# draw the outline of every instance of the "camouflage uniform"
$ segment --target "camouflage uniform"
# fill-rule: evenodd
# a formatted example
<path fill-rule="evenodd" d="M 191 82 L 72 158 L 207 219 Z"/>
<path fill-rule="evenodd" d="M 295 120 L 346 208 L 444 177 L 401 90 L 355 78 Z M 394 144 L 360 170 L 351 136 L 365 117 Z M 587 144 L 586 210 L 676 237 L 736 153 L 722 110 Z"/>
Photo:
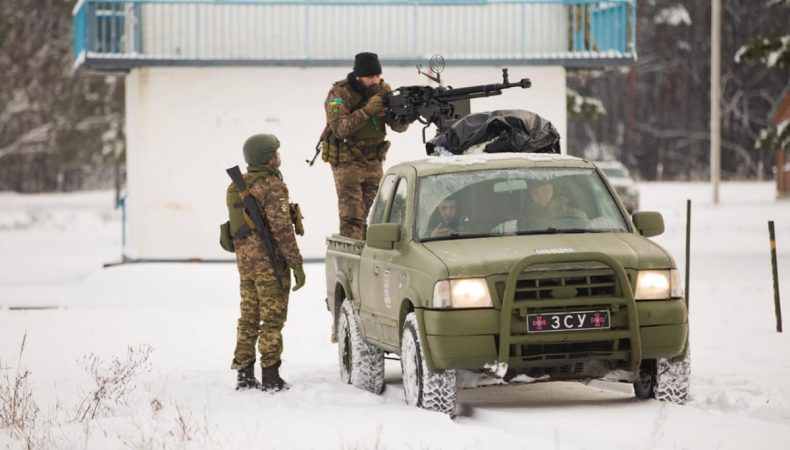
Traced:
<path fill-rule="evenodd" d="M 384 94 L 391 91 L 391 87 L 383 80 L 367 93 L 351 73 L 346 79 L 335 82 L 326 99 L 325 104 L 327 123 L 334 137 L 342 142 L 331 152 L 325 150 L 322 158 L 331 164 L 337 192 L 340 221 L 340 234 L 357 239 L 364 239 L 366 230 L 366 219 L 375 197 L 383 172 L 382 163 L 389 147 L 389 142 L 385 140 L 386 134 L 386 126 L 383 119 L 369 116 L 362 108 L 369 98 L 377 94 Z M 394 131 L 403 132 L 408 128 L 408 124 L 394 123 L 389 125 Z"/>
<path fill-rule="evenodd" d="M 261 367 L 266 368 L 279 364 L 283 347 L 281 330 L 286 320 L 290 282 L 290 268 L 295 269 L 302 265 L 302 258 L 296 241 L 289 209 L 288 191 L 279 170 L 272 167 L 251 165 L 244 176 L 249 192 L 257 201 L 270 227 L 273 240 L 273 248 L 278 262 L 277 267 L 273 267 L 263 248 L 260 238 L 254 232 L 243 238 L 233 237 L 240 277 L 241 313 L 237 328 L 237 342 L 231 369 L 240 370 L 254 363 L 256 358 L 255 346 L 257 341 Z M 274 270 L 279 271 L 283 287 L 278 286 Z M 232 201 L 232 184 L 228 189 L 228 202 Z"/>

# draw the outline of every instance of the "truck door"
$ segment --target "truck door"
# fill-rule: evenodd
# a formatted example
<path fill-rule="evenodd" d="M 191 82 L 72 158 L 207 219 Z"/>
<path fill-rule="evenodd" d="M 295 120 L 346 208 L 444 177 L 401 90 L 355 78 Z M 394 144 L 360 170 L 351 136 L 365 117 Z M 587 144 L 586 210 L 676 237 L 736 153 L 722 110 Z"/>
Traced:
<path fill-rule="evenodd" d="M 399 332 L 398 325 L 400 304 L 407 281 L 407 272 L 400 263 L 401 247 L 396 245 L 393 250 L 378 250 L 373 267 L 378 266 L 381 273 L 380 282 L 380 302 L 375 305 L 375 313 L 382 328 L 382 341 L 395 347 L 399 345 Z M 407 178 L 400 178 L 394 193 L 387 217 L 386 222 L 401 224 L 401 243 L 405 243 L 409 238 L 409 233 L 407 225 L 408 183 Z"/>
<path fill-rule="evenodd" d="M 381 250 L 375 249 L 365 246 L 362 251 L 359 269 L 360 307 L 360 315 L 366 338 L 382 342 L 383 329 L 376 313 L 379 309 L 376 305 L 382 302 L 382 273 L 380 263 L 378 266 L 376 261 L 378 254 Z M 397 175 L 387 175 L 382 182 L 369 219 L 369 225 L 386 222 L 394 189 L 398 180 Z"/>

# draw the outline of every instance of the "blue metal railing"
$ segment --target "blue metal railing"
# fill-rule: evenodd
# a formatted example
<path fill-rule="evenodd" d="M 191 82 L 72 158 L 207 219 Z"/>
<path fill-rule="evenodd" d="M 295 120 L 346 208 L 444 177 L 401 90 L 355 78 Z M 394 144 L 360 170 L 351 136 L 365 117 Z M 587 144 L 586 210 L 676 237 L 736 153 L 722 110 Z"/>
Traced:
<path fill-rule="evenodd" d="M 480 62 L 545 63 L 582 66 L 629 63 L 635 60 L 635 0 L 345 0 L 80 0 L 74 8 L 74 64 L 94 68 L 120 69 L 150 65 L 265 64 L 294 64 L 301 65 L 347 63 L 357 51 L 370 50 L 378 52 L 382 60 L 393 62 L 422 61 L 436 52 L 455 62 Z"/>

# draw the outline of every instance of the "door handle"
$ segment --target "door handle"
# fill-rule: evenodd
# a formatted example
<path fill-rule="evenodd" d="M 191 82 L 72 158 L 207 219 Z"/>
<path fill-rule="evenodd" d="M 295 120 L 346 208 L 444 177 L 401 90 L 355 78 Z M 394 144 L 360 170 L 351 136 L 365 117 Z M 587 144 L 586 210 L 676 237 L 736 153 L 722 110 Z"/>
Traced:
<path fill-rule="evenodd" d="M 380 271 L 381 267 L 378 265 L 374 265 L 373 272 L 373 274 L 377 276 L 380 275 Z"/>

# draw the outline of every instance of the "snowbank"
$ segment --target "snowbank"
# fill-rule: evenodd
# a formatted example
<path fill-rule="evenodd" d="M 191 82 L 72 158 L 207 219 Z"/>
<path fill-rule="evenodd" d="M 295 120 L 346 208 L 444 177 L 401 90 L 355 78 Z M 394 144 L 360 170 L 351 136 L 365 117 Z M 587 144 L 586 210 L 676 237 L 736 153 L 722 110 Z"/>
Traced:
<path fill-rule="evenodd" d="M 120 252 L 120 224 L 109 193 L 42 196 L 0 195 L 0 224 L 18 224 L 0 229 L 0 386 L 21 367 L 30 371 L 28 382 L 40 411 L 30 441 L 46 448 L 182 447 L 187 448 L 541 448 L 781 448 L 790 440 L 790 337 L 775 332 L 766 220 L 776 220 L 781 293 L 790 294 L 790 204 L 774 200 L 774 185 L 767 183 L 723 183 L 720 206 L 712 206 L 709 186 L 695 183 L 649 183 L 641 185 L 643 208 L 663 212 L 667 231 L 655 240 L 672 252 L 682 270 L 686 198 L 693 199 L 691 274 L 692 399 L 686 407 L 635 399 L 630 386 L 605 382 L 579 383 L 542 383 L 528 378 L 512 385 L 495 385 L 459 391 L 460 411 L 456 420 L 405 406 L 398 361 L 387 360 L 385 393 L 379 397 L 338 382 L 336 346 L 329 341 L 330 318 L 324 305 L 323 264 L 307 265 L 307 286 L 292 296 L 285 336 L 283 376 L 293 387 L 281 395 L 233 391 L 235 373 L 230 368 L 238 307 L 236 270 L 234 264 L 138 264 L 101 269 L 101 263 L 118 260 Z M 114 356 L 123 362 L 129 348 L 151 345 L 150 371 L 142 370 L 130 380 L 135 388 L 121 404 L 108 403 L 105 411 L 85 423 L 74 422 L 75 407 L 95 389 L 94 378 L 83 368 L 86 355 L 107 366 Z M 23 440 L 0 427 L 0 446 L 23 447 Z M 491 383 L 466 373 L 464 387 Z M 51 310 L 12 310 L 8 307 L 59 305 Z M 23 335 L 27 337 L 24 353 L 18 358 Z"/>

